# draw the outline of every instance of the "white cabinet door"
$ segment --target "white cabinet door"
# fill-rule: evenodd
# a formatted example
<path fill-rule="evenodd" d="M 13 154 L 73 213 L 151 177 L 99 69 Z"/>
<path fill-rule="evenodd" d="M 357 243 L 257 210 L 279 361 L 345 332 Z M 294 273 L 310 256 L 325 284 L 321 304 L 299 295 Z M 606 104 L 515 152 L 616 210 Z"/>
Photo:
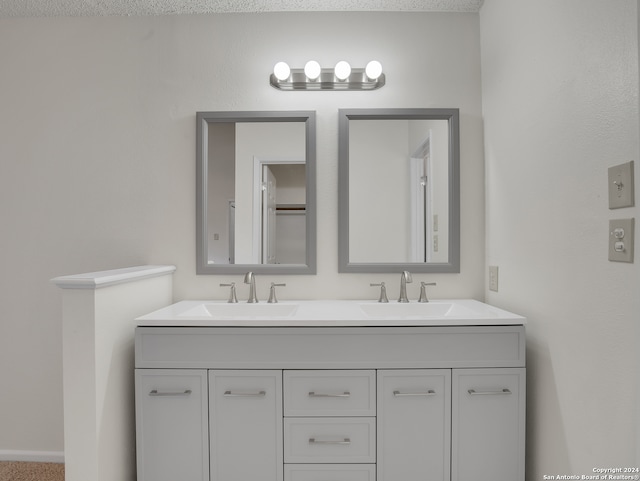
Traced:
<path fill-rule="evenodd" d="M 506 368 L 504 369 L 453 369 L 452 432 L 452 481 L 524 481 L 525 427 L 525 368 Z"/>
<path fill-rule="evenodd" d="M 246 481 L 250 480 L 271 481 L 282 481 L 283 477 L 282 395 L 282 370 L 211 370 L 209 375 L 210 443 L 210 465 L 211 481 Z"/>
<path fill-rule="evenodd" d="M 400 480 L 423 481 L 449 480 L 450 471 L 451 371 L 447 369 L 427 370 L 414 369 L 412 370 L 380 370 L 377 375 L 378 409 L 377 425 L 378 431 L 377 481 L 396 481 Z"/>
<path fill-rule="evenodd" d="M 207 379 L 206 370 L 179 370 L 135 369 L 137 471 L 137 481 L 209 481 Z"/>

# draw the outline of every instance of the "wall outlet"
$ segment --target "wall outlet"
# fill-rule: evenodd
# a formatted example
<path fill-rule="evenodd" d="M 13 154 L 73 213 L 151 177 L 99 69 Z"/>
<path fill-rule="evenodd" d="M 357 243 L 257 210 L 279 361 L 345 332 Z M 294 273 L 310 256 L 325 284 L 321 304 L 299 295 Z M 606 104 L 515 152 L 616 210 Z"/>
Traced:
<path fill-rule="evenodd" d="M 608 182 L 609 204 L 609 209 L 614 209 L 634 206 L 634 163 L 631 161 L 626 163 L 615 166 L 608 169 Z"/>
<path fill-rule="evenodd" d="M 438 235 L 434 235 L 433 238 L 433 250 L 434 252 L 438 252 L 439 248 L 439 242 Z"/>
<path fill-rule="evenodd" d="M 609 253 L 608 260 L 616 262 L 624 262 L 633 263 L 634 259 L 634 228 L 635 218 L 628 219 L 617 219 L 609 221 Z"/>
<path fill-rule="evenodd" d="M 489 290 L 497 292 L 498 290 L 498 266 L 489 266 Z"/>

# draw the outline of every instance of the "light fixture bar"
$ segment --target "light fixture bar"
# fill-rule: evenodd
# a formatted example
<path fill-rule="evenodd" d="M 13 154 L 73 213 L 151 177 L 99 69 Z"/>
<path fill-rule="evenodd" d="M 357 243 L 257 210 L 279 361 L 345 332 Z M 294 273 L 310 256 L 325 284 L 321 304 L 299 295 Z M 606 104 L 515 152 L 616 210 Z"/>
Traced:
<path fill-rule="evenodd" d="M 350 74 L 346 80 L 340 80 L 336 77 L 334 68 L 328 68 L 322 69 L 319 78 L 312 80 L 307 77 L 303 69 L 292 69 L 290 71 L 290 76 L 284 80 L 280 80 L 272 73 L 270 76 L 270 85 L 276 89 L 289 91 L 296 90 L 375 90 L 385 85 L 385 76 L 383 72 L 377 79 L 370 79 L 366 74 L 364 68 L 352 68 Z"/>

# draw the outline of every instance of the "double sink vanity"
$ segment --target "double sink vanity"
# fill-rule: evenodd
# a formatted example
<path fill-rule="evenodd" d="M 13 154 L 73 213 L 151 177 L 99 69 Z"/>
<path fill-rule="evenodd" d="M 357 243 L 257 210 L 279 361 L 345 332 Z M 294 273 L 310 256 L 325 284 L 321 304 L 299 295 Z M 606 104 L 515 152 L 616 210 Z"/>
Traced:
<path fill-rule="evenodd" d="M 385 283 L 380 283 L 380 301 L 320 300 L 256 303 L 253 275 L 315 275 L 316 269 L 317 232 L 315 111 L 196 113 L 196 272 L 200 275 L 245 275 L 245 283 L 251 284 L 249 302 L 182 301 L 138 318 L 135 334 L 137 481 L 524 481 L 525 381 L 525 318 L 473 300 L 408 301 L 405 288 L 413 273 L 460 273 L 460 114 L 457 108 L 426 109 L 345 109 L 338 111 L 338 273 L 402 273 L 400 302 L 386 302 Z M 235 286 L 231 286 L 230 300 L 235 301 Z"/>
<path fill-rule="evenodd" d="M 273 303 L 229 303 L 222 301 L 183 301 L 138 318 L 135 336 L 135 378 L 138 481 L 233 481 L 384 481 L 423 480 L 524 481 L 525 379 L 525 318 L 473 300 L 441 300 L 424 303 L 380 303 L 373 301 L 310 300 Z"/>
<path fill-rule="evenodd" d="M 373 277 L 380 301 L 324 300 L 256 302 L 254 275 L 313 275 L 317 274 L 316 115 L 314 111 L 197 112 L 196 117 L 196 275 L 245 276 L 251 302 L 181 301 L 173 305 L 172 266 L 143 266 L 53 279 L 65 292 L 65 453 L 68 479 L 133 479 L 131 423 L 130 361 L 131 319 L 135 319 L 135 381 L 136 465 L 138 481 L 524 481 L 525 387 L 525 318 L 474 300 L 428 300 L 424 281 L 419 296 L 405 292 L 412 273 L 460 274 L 460 112 L 455 108 L 422 109 L 342 109 L 338 111 L 338 273 L 385 274 L 402 272 L 399 302 L 387 301 L 385 283 Z M 349 277 L 339 275 L 341 295 L 348 296 Z M 230 289 L 229 300 L 236 300 L 234 282 L 220 285 Z M 269 298 L 274 301 L 276 283 Z"/>

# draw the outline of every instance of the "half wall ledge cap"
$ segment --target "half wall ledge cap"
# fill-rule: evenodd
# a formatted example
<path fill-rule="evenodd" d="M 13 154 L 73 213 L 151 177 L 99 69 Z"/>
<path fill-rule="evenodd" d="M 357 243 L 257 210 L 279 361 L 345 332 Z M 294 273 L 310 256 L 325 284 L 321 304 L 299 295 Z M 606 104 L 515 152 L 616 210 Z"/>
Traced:
<path fill-rule="evenodd" d="M 177 268 L 171 265 L 147 265 L 145 266 L 140 266 L 101 271 L 57 277 L 50 280 L 60 289 L 97 289 L 118 284 L 127 283 L 149 278 L 172 274 Z"/>

